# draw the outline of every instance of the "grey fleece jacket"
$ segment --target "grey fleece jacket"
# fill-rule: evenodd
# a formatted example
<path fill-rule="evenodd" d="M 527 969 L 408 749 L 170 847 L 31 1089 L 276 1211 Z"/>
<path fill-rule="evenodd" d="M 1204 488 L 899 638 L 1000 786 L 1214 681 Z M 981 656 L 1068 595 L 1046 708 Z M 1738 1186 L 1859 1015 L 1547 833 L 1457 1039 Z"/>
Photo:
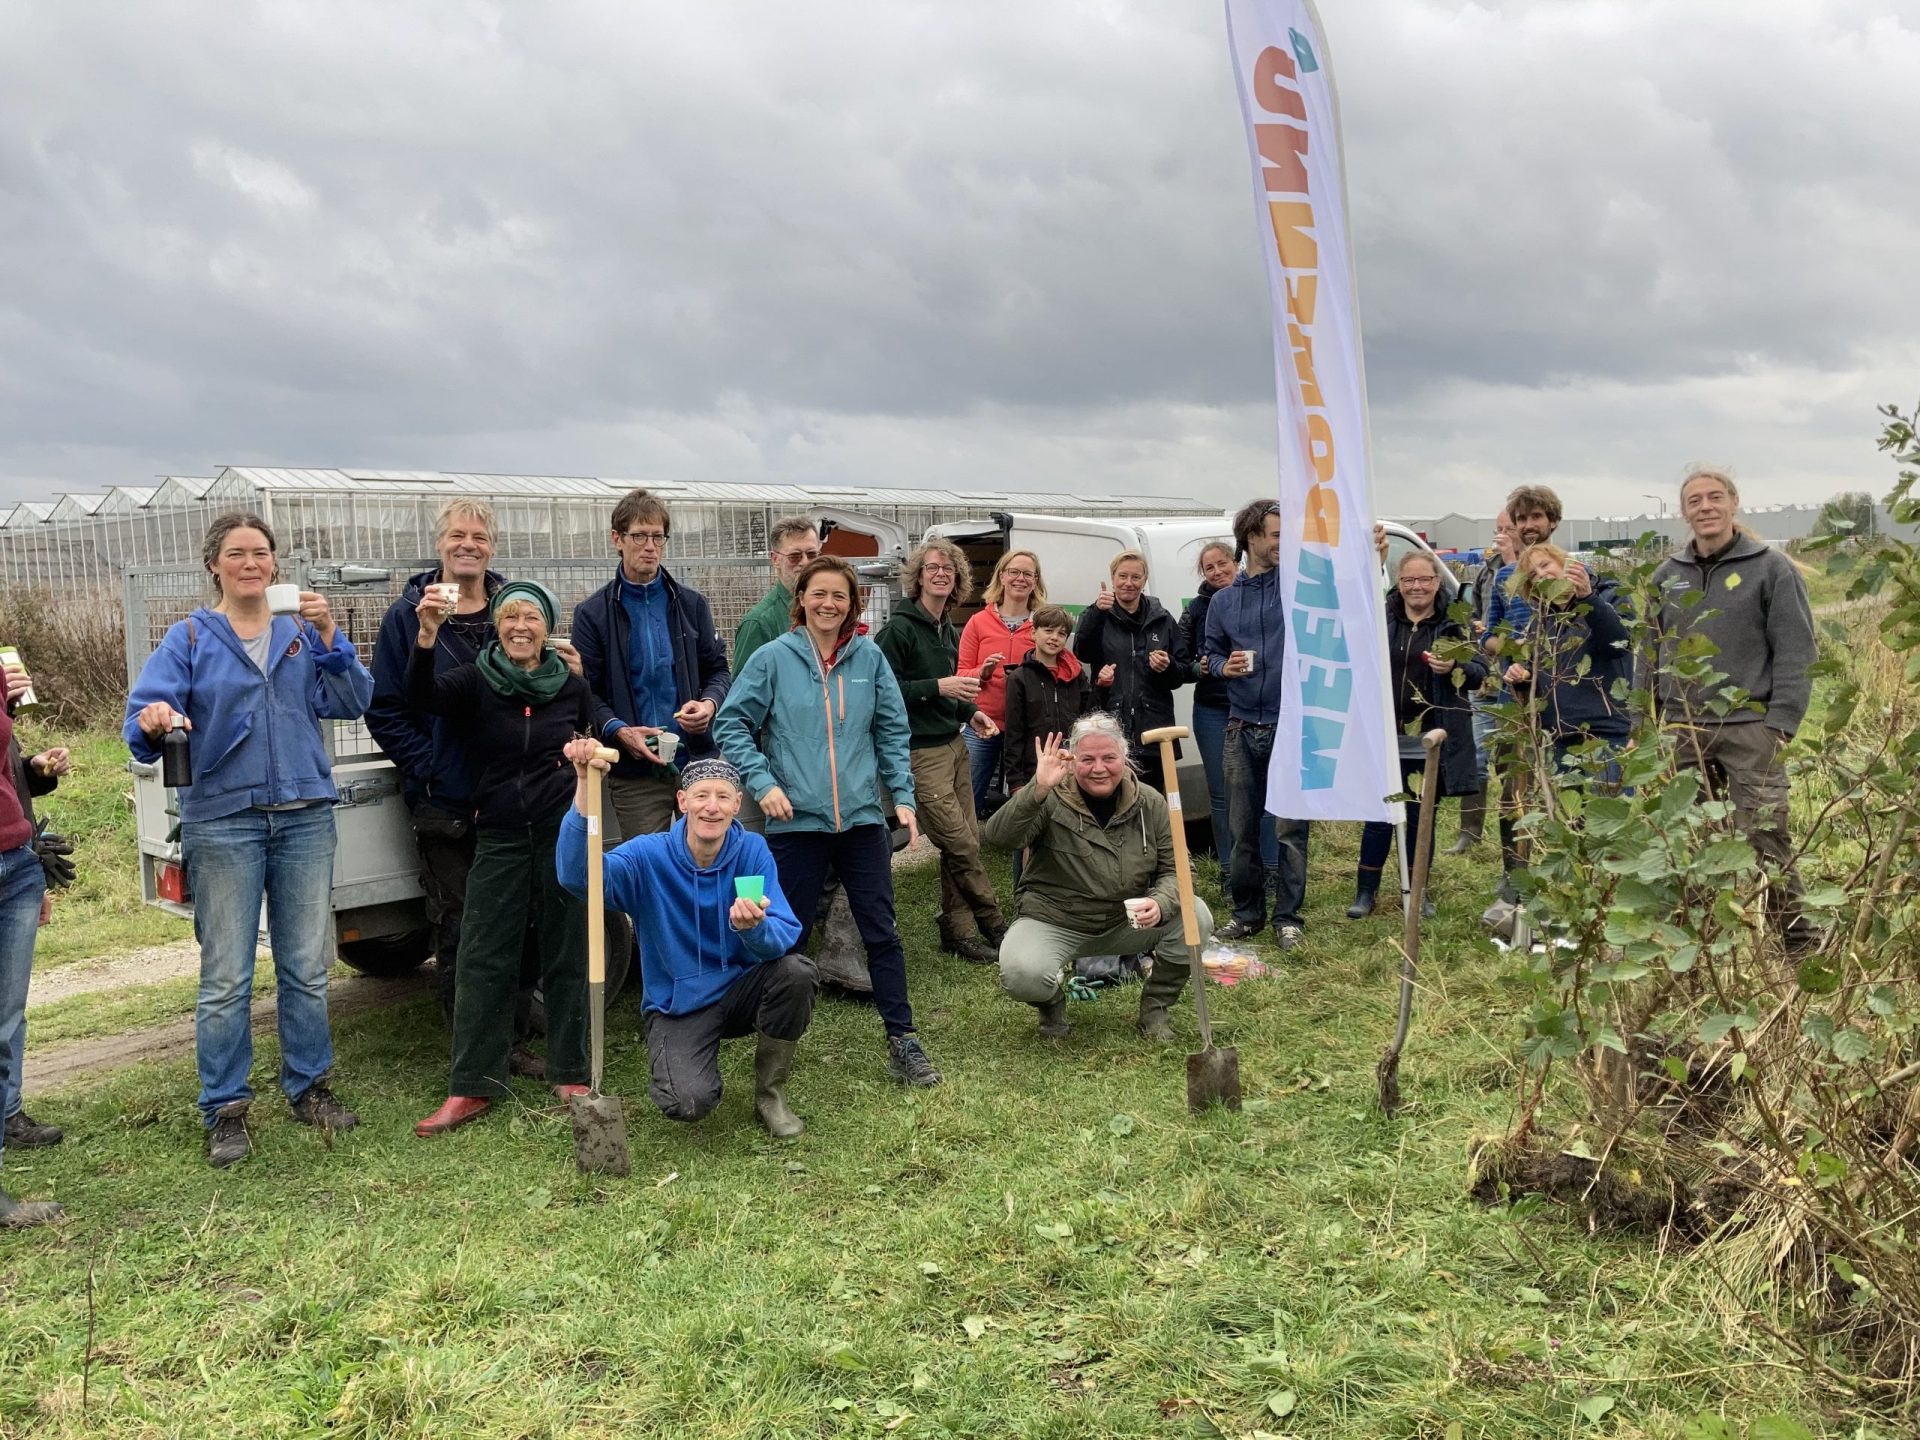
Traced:
<path fill-rule="evenodd" d="M 1661 564 L 1653 577 L 1663 596 L 1657 619 L 1660 664 L 1658 700 L 1669 720 L 1688 715 L 1728 723 L 1759 722 L 1792 736 L 1808 709 L 1811 689 L 1810 667 L 1818 652 L 1808 592 L 1798 569 L 1786 555 L 1743 533 L 1738 533 L 1720 553 L 1701 560 L 1691 541 Z M 1765 712 L 1744 709 L 1714 718 L 1708 704 L 1719 684 L 1703 693 L 1665 673 L 1675 643 L 1693 632 L 1708 636 L 1719 650 L 1711 664 L 1728 677 L 1724 684 L 1742 688 Z M 1689 606 L 1680 601 L 1688 592 L 1704 592 L 1702 599 Z"/>

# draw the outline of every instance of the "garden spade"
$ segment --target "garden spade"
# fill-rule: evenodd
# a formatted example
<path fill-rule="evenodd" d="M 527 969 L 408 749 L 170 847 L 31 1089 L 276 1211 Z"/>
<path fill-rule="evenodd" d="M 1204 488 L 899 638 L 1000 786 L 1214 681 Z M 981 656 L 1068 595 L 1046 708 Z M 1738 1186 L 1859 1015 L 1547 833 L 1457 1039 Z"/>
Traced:
<path fill-rule="evenodd" d="M 606 956 L 602 803 L 602 771 L 589 763 L 585 771 L 587 808 L 588 932 L 588 966 L 590 1017 L 590 1092 L 568 1098 L 578 1169 L 582 1172 L 627 1177 L 630 1165 L 623 1106 L 619 1098 L 602 1094 L 605 1028 Z M 610 764 L 617 760 L 617 752 L 602 747 L 596 757 Z"/>
<path fill-rule="evenodd" d="M 1144 732 L 1142 742 L 1159 746 L 1174 851 L 1184 936 L 1189 953 L 1192 981 L 1203 1049 L 1187 1057 L 1187 1092 L 1190 1112 L 1200 1113 L 1216 1102 L 1238 1112 L 1242 1101 L 1237 1049 L 1217 1047 L 1213 1044 L 1198 919 L 1173 743 L 1190 735 L 1187 727 L 1177 725 Z"/>
<path fill-rule="evenodd" d="M 1377 1065 L 1378 1097 L 1383 1114 L 1392 1116 L 1402 1103 L 1397 1074 L 1401 1053 L 1409 1032 L 1420 945 L 1422 915 L 1437 801 L 1439 760 L 1446 733 L 1438 728 L 1427 731 L 1421 738 L 1425 753 L 1420 800 L 1421 806 L 1404 918 L 1403 958 L 1396 1029 L 1392 1040 Z M 1400 843 L 1405 844 L 1404 825 Z"/>

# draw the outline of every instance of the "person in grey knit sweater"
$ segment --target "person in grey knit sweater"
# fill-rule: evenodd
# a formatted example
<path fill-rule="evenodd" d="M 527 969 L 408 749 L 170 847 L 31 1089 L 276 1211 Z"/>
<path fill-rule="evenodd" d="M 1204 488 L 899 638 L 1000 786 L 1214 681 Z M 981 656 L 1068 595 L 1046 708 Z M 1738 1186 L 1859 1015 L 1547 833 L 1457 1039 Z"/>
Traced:
<path fill-rule="evenodd" d="M 1658 567 L 1654 579 L 1663 596 L 1656 618 L 1658 668 L 1656 693 L 1663 722 L 1676 741 L 1681 765 L 1703 770 L 1712 789 L 1732 801 L 1737 821 L 1764 861 L 1780 871 L 1776 917 L 1789 952 L 1807 948 L 1819 938 L 1798 912 L 1802 889 L 1787 828 L 1789 783 L 1781 753 L 1804 719 L 1811 696 L 1810 668 L 1818 653 L 1805 581 L 1793 561 L 1737 524 L 1738 490 L 1726 471 L 1697 466 L 1681 485 L 1681 511 L 1693 538 Z M 1709 667 L 1725 676 L 1703 684 L 1687 682 L 1670 672 L 1675 645 L 1696 632 L 1710 638 L 1718 649 Z M 1730 685 L 1747 693 L 1750 705 L 1729 708 L 1718 692 Z"/>

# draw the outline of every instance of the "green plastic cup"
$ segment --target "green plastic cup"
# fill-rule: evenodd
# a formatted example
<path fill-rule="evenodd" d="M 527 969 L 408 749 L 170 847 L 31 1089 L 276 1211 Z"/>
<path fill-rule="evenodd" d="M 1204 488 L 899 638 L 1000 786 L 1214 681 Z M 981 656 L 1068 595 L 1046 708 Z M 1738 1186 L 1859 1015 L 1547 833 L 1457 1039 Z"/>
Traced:
<path fill-rule="evenodd" d="M 737 898 L 746 899 L 757 903 L 765 901 L 765 877 L 760 875 L 737 875 L 734 882 Z"/>

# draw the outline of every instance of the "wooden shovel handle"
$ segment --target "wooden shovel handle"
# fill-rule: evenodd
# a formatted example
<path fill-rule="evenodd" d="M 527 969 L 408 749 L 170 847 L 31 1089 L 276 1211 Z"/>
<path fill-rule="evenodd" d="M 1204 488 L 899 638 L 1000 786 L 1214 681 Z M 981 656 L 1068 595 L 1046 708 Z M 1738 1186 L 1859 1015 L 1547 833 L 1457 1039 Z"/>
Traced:
<path fill-rule="evenodd" d="M 1189 728 L 1177 725 L 1144 732 L 1141 737 L 1143 743 L 1157 745 L 1159 749 L 1173 847 L 1184 938 L 1188 949 L 1203 1049 L 1213 1048 L 1202 957 L 1202 949 L 1174 748 L 1175 741 L 1190 737 Z"/>
<path fill-rule="evenodd" d="M 602 801 L 602 772 L 590 764 L 585 767 L 587 836 L 588 944 L 589 983 L 597 985 L 605 982 L 604 871 Z M 609 764 L 617 762 L 619 753 L 608 747 L 599 747 L 593 757 Z"/>

